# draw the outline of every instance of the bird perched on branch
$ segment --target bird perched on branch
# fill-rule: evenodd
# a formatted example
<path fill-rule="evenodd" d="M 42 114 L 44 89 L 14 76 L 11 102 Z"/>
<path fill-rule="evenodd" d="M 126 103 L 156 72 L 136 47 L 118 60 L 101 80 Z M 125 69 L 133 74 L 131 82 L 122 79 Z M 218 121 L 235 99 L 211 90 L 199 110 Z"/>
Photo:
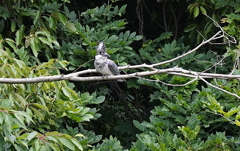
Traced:
<path fill-rule="evenodd" d="M 100 41 L 97 47 L 97 55 L 95 57 L 94 65 L 96 70 L 104 76 L 108 76 L 108 75 L 112 76 L 116 75 L 120 75 L 120 73 L 117 66 L 112 60 L 108 59 L 110 56 L 106 51 L 106 47 L 104 43 L 101 41 Z M 116 81 L 122 82 L 125 80 L 123 79 L 119 79 Z"/>

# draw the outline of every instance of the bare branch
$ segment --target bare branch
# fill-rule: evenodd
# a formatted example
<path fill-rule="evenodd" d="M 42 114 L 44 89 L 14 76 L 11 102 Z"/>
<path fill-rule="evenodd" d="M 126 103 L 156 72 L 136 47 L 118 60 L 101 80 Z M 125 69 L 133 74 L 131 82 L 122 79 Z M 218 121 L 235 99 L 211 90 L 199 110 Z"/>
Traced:
<path fill-rule="evenodd" d="M 126 79 L 147 76 L 158 74 L 167 74 L 183 76 L 192 78 L 196 78 L 196 76 L 201 76 L 202 78 L 206 78 L 227 79 L 240 79 L 240 75 L 232 75 L 208 73 L 195 72 L 195 71 L 188 70 L 177 67 L 172 67 L 174 68 L 162 69 L 157 69 L 153 71 L 145 71 L 128 74 L 123 75 L 111 76 L 103 76 L 105 77 L 99 76 L 85 77 L 81 77 L 79 76 L 88 73 L 93 73 L 97 71 L 95 69 L 91 69 L 80 71 L 75 73 L 71 73 L 66 75 L 60 75 L 48 76 L 32 78 L 0 78 L 0 83 L 13 84 L 37 83 L 42 82 L 47 82 L 64 80 L 77 81 L 100 81 L 105 80 Z M 149 68 L 149 65 L 143 64 L 142 65 L 138 65 L 139 67 L 144 68 Z M 137 65 L 133 66 L 128 66 L 129 69 L 137 67 L 135 66 Z M 125 66 L 124 69 L 128 69 Z M 121 69 L 121 67 L 118 68 Z"/>
<path fill-rule="evenodd" d="M 66 80 L 73 81 L 93 81 L 112 80 L 121 79 L 138 78 L 149 81 L 160 82 L 165 85 L 172 86 L 185 86 L 199 79 L 200 79 L 208 85 L 226 93 L 236 97 L 240 99 L 240 97 L 236 94 L 232 93 L 212 84 L 204 79 L 240 79 L 240 75 L 225 74 L 211 73 L 205 73 L 212 68 L 222 63 L 226 57 L 221 58 L 217 63 L 215 63 L 209 68 L 201 72 L 199 72 L 183 69 L 177 66 L 175 67 L 164 69 L 157 69 L 156 67 L 164 64 L 171 63 L 188 55 L 196 51 L 201 47 L 207 44 L 227 44 L 236 43 L 236 39 L 230 35 L 226 33 L 223 29 L 218 23 L 208 16 L 207 17 L 211 19 L 214 23 L 220 30 L 209 39 L 204 38 L 202 34 L 201 35 L 204 40 L 197 46 L 193 49 L 181 55 L 166 61 L 160 62 L 153 64 L 149 65 L 145 64 L 137 65 L 130 65 L 119 67 L 117 67 L 121 70 L 128 69 L 142 69 L 143 71 L 132 73 L 127 73 L 123 75 L 111 76 L 94 76 L 88 77 L 89 73 L 96 73 L 96 69 L 89 69 L 68 74 L 64 75 L 45 76 L 33 78 L 0 78 L 0 83 L 11 84 L 20 84 L 33 83 L 46 82 Z M 156 75 L 154 74 L 165 74 L 181 76 L 188 77 L 193 79 L 183 84 L 171 84 L 163 82 L 163 81 L 146 78 L 144 76 Z M 219 39 L 223 39 L 227 41 L 220 43 L 213 42 Z M 236 67 L 236 62 L 235 65 Z"/>
<path fill-rule="evenodd" d="M 208 85 L 214 88 L 224 92 L 230 95 L 237 97 L 239 99 L 240 99 L 240 95 L 239 97 L 237 94 L 229 92 L 230 91 L 225 90 L 210 83 L 200 76 L 198 77 Z"/>
<path fill-rule="evenodd" d="M 198 45 L 198 46 L 191 50 L 186 53 L 183 54 L 179 56 L 169 60 L 162 62 L 154 64 L 153 65 L 153 66 L 157 66 L 165 64 L 170 63 L 186 56 L 194 52 L 204 45 L 208 43 L 213 40 L 215 40 L 218 35 L 221 34 L 221 31 L 218 31 L 215 35 L 210 38 L 210 39 L 202 41 L 202 43 Z"/>
<path fill-rule="evenodd" d="M 149 79 L 141 77 L 135 77 L 141 79 L 148 81 L 155 82 L 159 82 L 165 85 L 170 86 L 185 86 L 197 80 L 198 79 L 197 75 L 195 78 L 183 84 L 172 84 L 164 82 L 160 80 Z"/>

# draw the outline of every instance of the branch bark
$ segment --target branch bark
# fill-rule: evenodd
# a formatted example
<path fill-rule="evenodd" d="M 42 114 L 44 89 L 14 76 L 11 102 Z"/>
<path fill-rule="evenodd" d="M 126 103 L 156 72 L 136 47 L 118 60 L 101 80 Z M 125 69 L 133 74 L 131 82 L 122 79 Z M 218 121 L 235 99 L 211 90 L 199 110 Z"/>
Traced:
<path fill-rule="evenodd" d="M 175 67 L 164 69 L 157 69 L 156 67 L 164 64 L 171 63 L 192 53 L 196 51 L 201 47 L 207 44 L 218 44 L 213 42 L 220 39 L 226 40 L 222 44 L 226 44 L 231 45 L 232 43 L 236 43 L 236 39 L 225 32 L 217 22 L 207 16 L 210 20 L 211 19 L 220 30 L 209 39 L 202 38 L 205 39 L 197 46 L 193 49 L 181 55 L 166 61 L 148 65 L 147 64 L 135 65 L 131 65 L 123 66 L 119 67 L 120 70 L 129 69 L 142 69 L 146 70 L 122 75 L 112 76 L 93 76 L 89 77 L 83 76 L 87 74 L 96 72 L 96 69 L 90 69 L 64 75 L 57 75 L 40 77 L 30 78 L 0 78 L 0 83 L 11 84 L 20 84 L 33 83 L 46 82 L 66 80 L 73 81 L 94 81 L 109 80 L 122 79 L 137 78 L 141 78 L 145 80 L 160 82 L 166 85 L 177 86 L 183 86 L 191 83 L 197 80 L 201 80 L 210 86 L 229 94 L 234 96 L 240 98 L 238 95 L 232 93 L 222 89 L 219 87 L 212 84 L 205 80 L 205 79 L 209 78 L 214 79 L 240 79 L 240 75 L 225 74 L 211 73 L 207 73 L 208 69 L 204 71 L 200 72 L 193 71 L 184 69 L 177 66 Z M 168 84 L 158 80 L 154 80 L 145 78 L 142 77 L 147 76 L 154 75 L 156 74 L 166 74 L 182 76 L 188 77 L 193 79 L 186 83 L 178 85 Z M 217 62 L 214 66 L 218 64 Z"/>
<path fill-rule="evenodd" d="M 75 73 L 71 73 L 66 75 L 58 75 L 41 77 L 31 78 L 0 78 L 0 83 L 11 84 L 18 84 L 35 83 L 44 82 L 59 81 L 63 80 L 78 81 L 96 81 L 109 80 L 122 79 L 126 79 L 140 77 L 158 74 L 166 74 L 183 76 L 193 78 L 199 77 L 200 76 L 205 79 L 207 78 L 226 79 L 240 79 L 240 75 L 233 75 L 209 73 L 203 73 L 189 70 L 183 69 L 179 67 L 172 67 L 174 68 L 162 69 L 156 69 L 152 71 L 147 71 L 137 72 L 129 74 L 113 76 L 103 76 L 105 77 L 99 76 L 95 76 L 87 77 L 79 76 L 88 73 L 93 73 L 97 71 L 95 69 L 91 69 L 80 71 Z M 119 69 L 130 69 L 138 67 L 139 68 L 149 68 L 153 66 L 151 65 L 142 64 L 142 65 L 127 66 L 119 67 Z"/>

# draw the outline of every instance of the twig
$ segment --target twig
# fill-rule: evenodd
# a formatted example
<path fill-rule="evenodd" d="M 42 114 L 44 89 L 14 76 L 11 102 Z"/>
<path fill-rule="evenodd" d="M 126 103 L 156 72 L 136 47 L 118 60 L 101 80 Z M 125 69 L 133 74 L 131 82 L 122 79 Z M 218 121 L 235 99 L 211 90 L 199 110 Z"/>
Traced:
<path fill-rule="evenodd" d="M 165 64 L 170 63 L 186 56 L 194 52 L 204 45 L 210 42 L 211 41 L 222 32 L 220 31 L 218 31 L 215 35 L 210 38 L 210 39 L 202 41 L 202 43 L 198 45 L 198 46 L 191 50 L 186 53 L 183 54 L 172 59 L 162 62 L 154 64 L 151 65 L 154 66 L 159 66 Z"/>
<path fill-rule="evenodd" d="M 203 73 L 184 69 L 177 67 L 172 67 L 174 68 L 163 69 L 159 69 L 152 71 L 145 71 L 132 73 L 123 75 L 111 76 L 107 76 L 103 78 L 101 77 L 103 76 L 80 77 L 80 75 L 83 75 L 89 73 L 94 73 L 97 71 L 94 69 L 89 69 L 81 71 L 75 73 L 71 73 L 66 75 L 64 75 L 44 76 L 32 78 L 0 78 L 0 83 L 13 84 L 18 84 L 35 83 L 44 82 L 59 81 L 63 80 L 78 81 L 100 81 L 107 80 L 122 79 L 126 79 L 138 77 L 148 76 L 158 74 L 167 74 L 183 76 L 187 77 L 194 78 L 199 75 L 203 78 L 207 78 L 226 79 L 240 79 L 240 75 L 221 74 L 207 73 Z M 149 65 L 143 64 L 142 65 L 138 65 L 139 68 L 149 68 Z M 135 66 L 130 66 L 124 67 L 124 69 L 131 68 L 136 68 L 136 64 Z M 119 69 L 121 69 L 120 66 Z"/>
<path fill-rule="evenodd" d="M 148 81 L 155 82 L 159 82 L 165 85 L 170 86 L 179 86 L 177 87 L 185 86 L 197 80 L 198 78 L 196 75 L 195 78 L 190 81 L 187 82 L 183 84 L 171 84 L 164 82 L 160 80 L 149 79 L 147 78 L 139 77 L 135 77 L 141 79 Z"/>
<path fill-rule="evenodd" d="M 226 33 L 220 25 L 210 17 L 206 15 L 210 19 L 211 19 L 220 30 L 209 39 L 202 38 L 205 39 L 197 46 L 193 49 L 181 55 L 166 61 L 161 62 L 149 65 L 145 64 L 137 65 L 130 65 L 119 67 L 120 70 L 127 69 L 143 69 L 148 71 L 144 71 L 114 76 L 108 76 L 102 79 L 102 76 L 97 76 L 85 77 L 83 76 L 90 73 L 94 73 L 97 71 L 94 69 L 89 69 L 72 73 L 66 75 L 62 75 L 44 76 L 32 78 L 0 78 L 0 83 L 11 84 L 21 84 L 32 83 L 47 82 L 64 80 L 77 81 L 98 81 L 109 80 L 120 79 L 139 78 L 150 81 L 160 82 L 166 85 L 173 86 L 184 86 L 189 84 L 195 81 L 199 78 L 208 85 L 226 93 L 236 97 L 240 99 L 240 97 L 236 94 L 232 93 L 212 84 L 204 79 L 210 78 L 215 79 L 240 79 L 240 75 L 225 74 L 209 73 L 205 73 L 210 69 L 222 63 L 226 56 L 222 58 L 216 63 L 209 68 L 201 72 L 199 72 L 183 69 L 179 67 L 175 67 L 164 69 L 157 69 L 156 67 L 164 64 L 171 63 L 192 53 L 196 51 L 201 47 L 207 44 L 215 44 L 213 41 L 220 39 L 225 38 L 226 42 L 221 44 L 227 44 L 236 43 L 236 39 L 230 35 Z M 193 79 L 183 84 L 172 84 L 166 83 L 162 81 L 145 78 L 142 77 L 145 76 L 156 75 L 154 74 L 166 74 L 182 76 L 188 77 Z M 143 0 L 137 0 L 138 4 L 136 10 L 139 18 L 140 24 L 140 31 L 143 36 L 142 30 L 143 26 L 142 5 Z M 236 66 L 236 62 L 235 64 L 234 66 Z"/>
<path fill-rule="evenodd" d="M 240 98 L 240 96 L 239 96 L 236 94 L 230 92 L 221 88 L 214 85 L 210 83 L 200 76 L 198 77 L 208 85 L 214 88 L 224 92 L 230 95 L 237 97 L 239 100 Z"/>

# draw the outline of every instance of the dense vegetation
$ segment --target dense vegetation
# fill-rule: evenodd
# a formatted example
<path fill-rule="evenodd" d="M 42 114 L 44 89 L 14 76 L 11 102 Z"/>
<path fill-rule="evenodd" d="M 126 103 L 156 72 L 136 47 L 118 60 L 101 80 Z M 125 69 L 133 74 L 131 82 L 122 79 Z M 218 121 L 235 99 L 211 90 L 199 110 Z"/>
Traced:
<path fill-rule="evenodd" d="M 207 85 L 200 80 L 181 87 L 169 86 L 156 81 L 160 80 L 166 83 L 181 84 L 188 82 L 190 78 L 165 74 L 159 74 L 143 78 L 132 78 L 123 83 L 117 83 L 110 81 L 75 82 L 67 81 L 59 81 L 25 84 L 0 84 L 0 147 L 3 151 L 24 150 L 36 151 L 41 150 L 53 151 L 68 150 L 129 150 L 133 151 L 158 150 L 166 151 L 171 150 L 240 150 L 240 120 L 240 110 L 238 98 Z M 99 40 L 103 40 L 112 59 L 119 65 L 151 64 L 168 60 L 184 53 L 197 46 L 204 38 L 208 38 L 219 30 L 211 19 L 202 14 L 206 14 L 219 23 L 228 34 L 234 37 L 239 41 L 240 4 L 238 0 L 233 1 L 217 0 L 125 0 L 121 1 L 109 0 L 96 1 L 86 0 L 79 1 L 69 0 L 26 0 L 1 0 L 0 5 L 0 68 L 1 78 L 30 78 L 44 76 L 66 74 L 87 69 L 93 68 L 93 59 L 96 53 L 96 45 Z M 239 44 L 234 45 L 207 45 L 201 48 L 196 52 L 172 63 L 158 66 L 162 69 L 177 66 L 194 71 L 206 71 L 212 73 L 239 74 Z M 240 95 L 238 79 L 208 79 L 208 81 L 232 93 Z M 140 70 L 134 69 L 126 69 L 121 74 L 135 72 Z M 84 76 L 91 76 L 94 74 L 87 74 Z"/>

